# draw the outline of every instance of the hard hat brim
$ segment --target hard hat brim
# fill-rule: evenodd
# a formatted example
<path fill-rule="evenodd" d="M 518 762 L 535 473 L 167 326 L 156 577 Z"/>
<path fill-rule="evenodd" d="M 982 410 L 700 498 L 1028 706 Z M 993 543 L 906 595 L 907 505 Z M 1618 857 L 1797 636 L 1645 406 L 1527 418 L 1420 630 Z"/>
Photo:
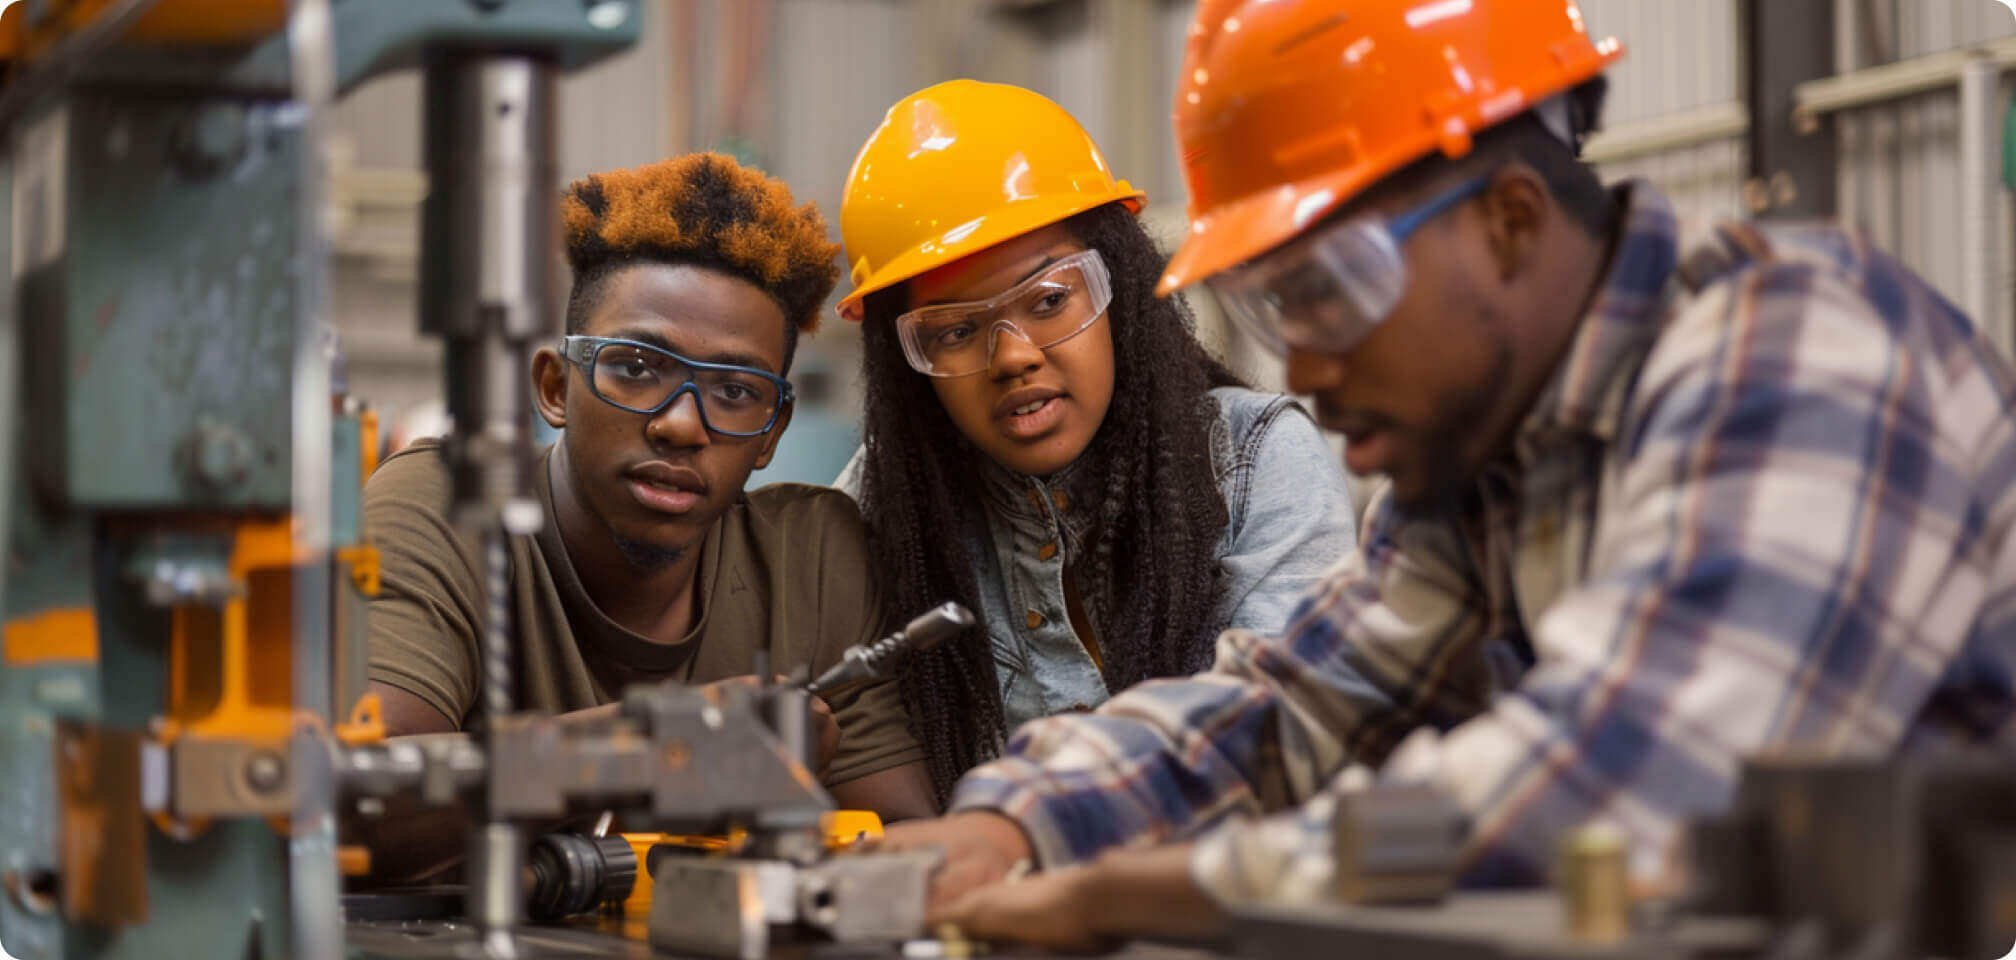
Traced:
<path fill-rule="evenodd" d="M 1001 243 L 1063 221 L 1079 213 L 1110 203 L 1122 203 L 1133 213 L 1139 213 L 1145 203 L 1145 193 L 1123 180 L 1112 193 L 1096 196 L 1080 194 L 1031 198 L 1001 207 L 1000 211 L 954 226 L 939 235 L 902 253 L 874 272 L 868 280 L 856 286 L 837 305 L 842 318 L 861 323 L 864 297 Z"/>
<path fill-rule="evenodd" d="M 1252 259 L 1286 242 L 1352 199 L 1391 170 L 1359 167 L 1286 185 L 1215 208 L 1209 215 L 1193 219 L 1181 245 L 1170 259 L 1156 288 L 1156 295 L 1164 297 L 1205 280 L 1226 269 Z"/>

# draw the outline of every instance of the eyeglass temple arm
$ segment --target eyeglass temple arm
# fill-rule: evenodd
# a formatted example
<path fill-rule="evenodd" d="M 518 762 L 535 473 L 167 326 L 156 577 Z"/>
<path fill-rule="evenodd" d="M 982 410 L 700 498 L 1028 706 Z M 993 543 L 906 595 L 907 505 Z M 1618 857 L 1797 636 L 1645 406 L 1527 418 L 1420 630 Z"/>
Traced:
<path fill-rule="evenodd" d="M 1447 191 L 1414 210 L 1402 215 L 1391 222 L 1389 230 L 1396 240 L 1404 239 L 1421 226 L 1457 204 L 1481 192 L 1489 181 L 1487 177 L 1477 177 Z"/>

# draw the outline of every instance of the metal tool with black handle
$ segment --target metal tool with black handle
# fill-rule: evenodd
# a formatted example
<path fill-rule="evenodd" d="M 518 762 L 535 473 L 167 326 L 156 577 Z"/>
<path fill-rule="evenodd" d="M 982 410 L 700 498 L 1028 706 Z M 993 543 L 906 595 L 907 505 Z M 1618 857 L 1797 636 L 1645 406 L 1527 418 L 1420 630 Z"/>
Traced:
<path fill-rule="evenodd" d="M 815 696 L 829 696 L 865 682 L 890 677 L 905 656 L 929 651 L 976 622 L 971 612 L 959 603 L 949 601 L 911 620 L 902 630 L 869 644 L 858 644 L 847 649 L 839 662 L 803 687 L 804 691 Z"/>

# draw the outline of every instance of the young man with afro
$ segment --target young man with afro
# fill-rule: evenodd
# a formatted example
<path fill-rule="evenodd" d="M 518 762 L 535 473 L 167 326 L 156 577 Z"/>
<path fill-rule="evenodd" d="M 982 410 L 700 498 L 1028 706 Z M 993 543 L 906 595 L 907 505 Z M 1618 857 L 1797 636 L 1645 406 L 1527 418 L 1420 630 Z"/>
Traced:
<path fill-rule="evenodd" d="M 756 650 L 767 649 L 773 670 L 824 669 L 852 644 L 873 639 L 882 620 L 861 520 L 851 499 L 830 489 L 784 484 L 744 491 L 750 472 L 768 464 L 793 412 L 787 377 L 799 333 L 812 331 L 839 271 L 825 225 L 814 205 L 796 206 L 785 185 L 720 155 L 700 154 L 588 177 L 571 185 L 563 203 L 572 285 L 563 340 L 537 352 L 530 371 L 538 411 L 562 436 L 540 458 L 536 490 L 547 514 L 541 532 L 512 542 L 508 600 L 519 615 L 519 701 L 524 708 L 564 714 L 606 707 L 632 684 L 745 682 Z M 455 537 L 446 513 L 452 484 L 439 444 L 426 441 L 387 460 L 366 485 L 364 526 L 382 553 L 383 589 L 370 608 L 370 676 L 391 735 L 464 730 L 480 713 L 481 554 Z M 929 782 L 893 683 L 836 696 L 822 716 L 820 774 L 839 804 L 897 818 L 931 813 Z"/>

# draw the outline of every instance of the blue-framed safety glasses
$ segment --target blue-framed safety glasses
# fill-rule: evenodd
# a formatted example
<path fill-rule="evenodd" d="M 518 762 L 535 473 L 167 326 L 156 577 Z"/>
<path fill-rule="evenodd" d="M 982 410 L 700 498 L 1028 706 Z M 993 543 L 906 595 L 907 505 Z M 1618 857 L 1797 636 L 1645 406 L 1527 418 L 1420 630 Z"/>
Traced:
<path fill-rule="evenodd" d="M 709 431 L 730 437 L 758 437 L 772 429 L 785 405 L 794 399 L 791 384 L 782 377 L 754 368 L 693 360 L 650 344 L 626 339 L 572 335 L 561 339 L 561 355 L 581 369 L 595 396 L 614 407 L 651 416 L 669 407 L 683 392 L 693 395 L 702 421 Z"/>

